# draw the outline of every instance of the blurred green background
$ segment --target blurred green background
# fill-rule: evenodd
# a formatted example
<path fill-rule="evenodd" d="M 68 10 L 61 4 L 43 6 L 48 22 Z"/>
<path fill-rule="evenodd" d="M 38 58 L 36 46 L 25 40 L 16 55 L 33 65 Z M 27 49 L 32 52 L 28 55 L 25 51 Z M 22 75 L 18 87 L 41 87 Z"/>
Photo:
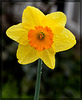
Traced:
<path fill-rule="evenodd" d="M 80 3 L 78 2 L 66 2 L 63 0 L 63 2 L 58 2 L 58 0 L 54 1 L 56 2 L 52 2 L 45 0 L 44 1 L 38 0 L 41 2 L 2 2 L 2 8 L 0 8 L 2 19 L 2 44 L 0 42 L 0 44 L 2 47 L 2 98 L 33 98 L 35 90 L 35 88 L 37 69 L 38 61 L 36 61 L 33 63 L 26 65 L 22 65 L 17 62 L 16 53 L 18 43 L 12 40 L 6 36 L 6 30 L 11 26 L 20 23 L 22 20 L 22 13 L 26 6 L 30 6 L 30 5 L 38 8 L 46 14 L 50 13 L 51 12 L 60 11 L 64 12 L 67 16 L 68 20 L 67 21 L 66 28 L 68 28 L 76 37 L 77 43 L 73 48 L 66 51 L 61 52 L 56 54 L 55 59 L 56 57 L 56 66 L 54 70 L 49 69 L 43 62 L 42 71 L 41 81 L 40 94 L 40 98 L 43 98 L 43 100 L 47 100 L 48 98 L 52 98 L 52 100 L 56 100 L 58 98 L 80 98 L 80 27 Z"/>

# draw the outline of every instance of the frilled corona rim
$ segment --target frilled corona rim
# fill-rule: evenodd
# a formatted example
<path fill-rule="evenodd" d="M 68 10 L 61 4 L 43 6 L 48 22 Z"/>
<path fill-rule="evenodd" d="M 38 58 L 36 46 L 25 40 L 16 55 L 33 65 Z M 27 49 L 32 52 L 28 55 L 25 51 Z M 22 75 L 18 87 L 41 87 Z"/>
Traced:
<path fill-rule="evenodd" d="M 31 46 L 32 48 L 33 46 L 36 50 L 41 51 L 45 49 L 47 49 L 51 48 L 51 46 L 53 43 L 53 37 L 54 35 L 49 27 L 47 27 L 47 26 L 43 28 L 42 26 L 39 26 L 35 27 L 35 29 L 30 29 L 28 33 L 28 37 L 29 43 Z"/>

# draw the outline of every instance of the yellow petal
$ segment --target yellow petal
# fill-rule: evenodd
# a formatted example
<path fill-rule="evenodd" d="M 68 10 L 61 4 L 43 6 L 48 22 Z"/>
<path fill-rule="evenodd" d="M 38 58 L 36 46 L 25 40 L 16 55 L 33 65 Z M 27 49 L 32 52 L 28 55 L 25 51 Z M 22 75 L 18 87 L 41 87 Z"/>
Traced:
<path fill-rule="evenodd" d="M 45 49 L 43 51 L 39 52 L 39 56 L 43 61 L 50 69 L 54 69 L 55 67 L 55 55 L 54 57 L 55 54 L 52 48 L 51 49 L 47 49 L 49 50 Z"/>
<path fill-rule="evenodd" d="M 26 45 L 28 42 L 28 37 L 27 39 L 28 33 L 28 31 L 24 29 L 23 28 L 21 23 L 19 23 L 19 24 L 11 26 L 12 27 L 8 28 L 6 32 L 7 36 L 14 40 L 23 45 Z"/>
<path fill-rule="evenodd" d="M 22 64 L 28 64 L 33 62 L 35 61 L 40 57 L 38 57 L 36 49 L 35 49 L 28 44 L 29 45 L 21 45 L 19 44 L 17 51 L 17 58 L 19 63 Z"/>
<path fill-rule="evenodd" d="M 36 26 L 41 25 L 41 23 L 43 19 L 45 16 L 40 10 L 34 7 L 28 6 L 24 11 L 23 13 L 22 20 L 23 27 L 29 30 L 30 29 Z"/>
<path fill-rule="evenodd" d="M 62 12 L 54 12 L 46 15 L 48 21 L 47 24 L 49 27 L 54 26 L 52 27 L 57 26 L 63 26 L 64 27 L 66 23 L 67 17 L 66 19 L 66 15 Z"/>
<path fill-rule="evenodd" d="M 60 27 L 55 27 L 54 32 L 55 37 L 54 35 L 54 41 L 55 51 L 57 52 L 67 50 L 71 48 L 76 44 L 76 40 L 75 37 L 68 29 Z"/>

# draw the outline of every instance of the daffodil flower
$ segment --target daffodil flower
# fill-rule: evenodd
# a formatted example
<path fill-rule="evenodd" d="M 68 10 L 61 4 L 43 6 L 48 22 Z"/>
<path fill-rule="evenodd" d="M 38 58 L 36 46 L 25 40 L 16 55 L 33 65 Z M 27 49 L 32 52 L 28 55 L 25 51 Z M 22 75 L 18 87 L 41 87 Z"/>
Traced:
<path fill-rule="evenodd" d="M 17 58 L 19 63 L 22 64 L 28 64 L 33 62 L 40 58 L 40 59 L 44 60 L 43 61 L 49 68 L 54 69 L 55 67 L 55 56 L 56 52 L 64 51 L 69 49 L 73 47 L 76 43 L 76 41 L 75 37 L 69 30 L 65 28 L 66 20 L 67 20 L 66 15 L 62 12 L 55 12 L 45 15 L 38 9 L 34 7 L 30 6 L 28 6 L 24 11 L 22 17 L 22 23 L 20 23 L 16 25 L 11 26 L 6 32 L 7 36 L 16 41 L 19 43 L 17 51 Z"/>

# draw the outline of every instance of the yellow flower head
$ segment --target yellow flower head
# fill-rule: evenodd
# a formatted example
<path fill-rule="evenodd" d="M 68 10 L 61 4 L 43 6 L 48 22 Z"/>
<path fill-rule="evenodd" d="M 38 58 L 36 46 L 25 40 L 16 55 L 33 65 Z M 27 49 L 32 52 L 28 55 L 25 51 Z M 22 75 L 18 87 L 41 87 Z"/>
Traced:
<path fill-rule="evenodd" d="M 38 9 L 34 7 L 28 6 L 24 11 L 22 17 L 22 23 L 20 23 L 16 25 L 10 27 L 6 32 L 7 36 L 14 40 L 18 42 L 19 44 L 18 48 L 17 53 L 18 62 L 21 64 L 27 64 L 33 62 L 38 59 L 41 58 L 43 61 L 49 68 L 54 69 L 55 65 L 55 59 L 54 54 L 55 56 L 56 52 L 63 51 L 71 48 L 76 44 L 76 40 L 74 35 L 67 29 L 65 28 L 66 20 L 66 15 L 64 13 L 60 12 L 55 12 L 45 15 Z"/>

